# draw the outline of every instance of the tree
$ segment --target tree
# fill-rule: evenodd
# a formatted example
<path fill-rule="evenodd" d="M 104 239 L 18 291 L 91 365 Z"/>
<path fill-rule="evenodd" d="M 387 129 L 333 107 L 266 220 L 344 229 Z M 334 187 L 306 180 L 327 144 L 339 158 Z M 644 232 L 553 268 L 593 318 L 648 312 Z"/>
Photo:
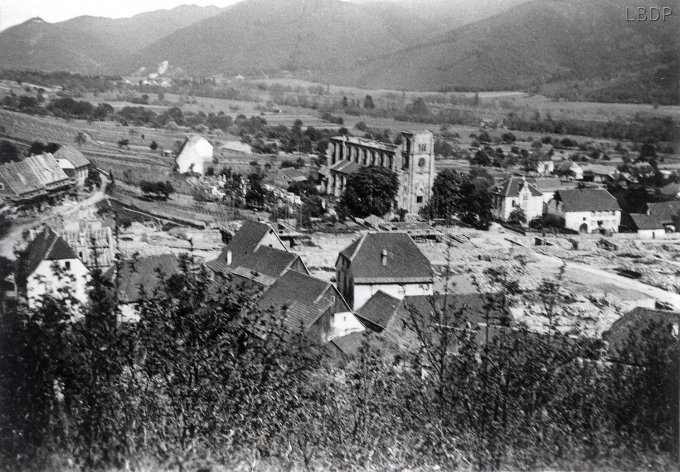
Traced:
<path fill-rule="evenodd" d="M 87 141 L 87 137 L 85 133 L 81 131 L 78 131 L 75 137 L 75 142 L 80 146 L 86 143 Z"/>
<path fill-rule="evenodd" d="M 371 95 L 366 95 L 365 99 L 364 100 L 364 108 L 367 109 L 375 109 L 375 105 L 374 103 Z"/>
<path fill-rule="evenodd" d="M 527 220 L 525 212 L 520 208 L 515 208 L 510 214 L 508 219 L 508 223 L 512 225 L 520 225 L 525 224 Z"/>
<path fill-rule="evenodd" d="M 483 150 L 478 150 L 475 155 L 470 161 L 471 165 L 478 166 L 487 167 L 491 165 L 492 161 L 488 154 Z"/>
<path fill-rule="evenodd" d="M 117 143 L 120 148 L 127 147 L 129 147 L 129 139 L 125 138 L 121 138 Z"/>
<path fill-rule="evenodd" d="M 15 145 L 9 141 L 3 139 L 0 143 L 0 164 L 19 160 L 19 153 Z"/>
<path fill-rule="evenodd" d="M 398 192 L 399 182 L 397 175 L 388 168 L 376 166 L 368 166 L 360 169 L 348 177 L 345 191 L 341 200 L 341 205 L 349 210 L 352 215 L 359 217 L 365 217 L 371 215 L 383 216 L 390 211 Z"/>
<path fill-rule="evenodd" d="M 175 191 L 173 186 L 169 181 L 161 182 L 163 181 L 155 182 L 142 180 L 140 183 L 140 188 L 144 193 L 147 197 L 154 198 L 162 200 L 166 200 L 170 197 L 168 196 Z"/>
<path fill-rule="evenodd" d="M 443 169 L 435 179 L 432 191 L 432 198 L 428 210 L 431 215 L 446 219 L 456 214 L 465 223 L 481 229 L 488 229 L 492 219 L 493 200 L 490 190 L 489 177 L 488 173 L 460 174 L 452 169 Z"/>
<path fill-rule="evenodd" d="M 154 140 L 152 140 L 149 146 L 149 147 L 152 151 L 156 151 L 158 148 L 159 147 L 157 142 Z"/>
<path fill-rule="evenodd" d="M 98 188 L 101 184 L 101 179 L 99 171 L 92 167 L 88 168 L 88 173 L 84 183 L 85 187 L 89 190 L 91 190 L 94 188 Z"/>

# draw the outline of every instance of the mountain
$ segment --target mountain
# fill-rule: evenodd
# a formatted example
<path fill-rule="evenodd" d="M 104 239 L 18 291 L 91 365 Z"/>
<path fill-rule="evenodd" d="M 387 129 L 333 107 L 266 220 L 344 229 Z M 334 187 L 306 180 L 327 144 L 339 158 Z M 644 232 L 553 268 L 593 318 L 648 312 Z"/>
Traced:
<path fill-rule="evenodd" d="M 224 73 L 233 74 L 245 74 L 286 70 L 293 71 L 350 68 L 362 61 L 407 47 L 431 35 L 432 21 L 414 21 L 409 11 L 387 3 L 367 4 L 363 5 L 333 0 L 245 0 L 222 13 L 187 27 L 167 36 L 114 65 L 113 69 L 130 71 L 166 60 L 192 74 Z"/>
<path fill-rule="evenodd" d="M 606 78 L 625 73 L 637 76 L 660 66 L 666 66 L 678 56 L 678 17 L 665 22 L 647 22 L 626 21 L 626 7 L 635 12 L 636 3 L 624 0 L 533 0 L 486 19 L 453 30 L 429 41 L 372 59 L 349 71 L 337 71 L 333 77 L 336 82 L 368 87 L 425 90 L 437 90 L 450 86 L 478 89 L 509 89 L 568 79 L 585 80 Z M 678 0 L 666 0 L 664 4 L 679 4 Z"/>
<path fill-rule="evenodd" d="M 62 70 L 85 73 L 98 73 L 107 69 L 110 64 L 121 60 L 130 54 L 177 30 L 221 12 L 217 7 L 185 6 L 145 13 L 129 18 L 117 19 L 83 16 L 59 23 L 48 23 L 39 18 L 35 18 L 0 32 L 0 65 L 5 68 L 51 70 Z"/>

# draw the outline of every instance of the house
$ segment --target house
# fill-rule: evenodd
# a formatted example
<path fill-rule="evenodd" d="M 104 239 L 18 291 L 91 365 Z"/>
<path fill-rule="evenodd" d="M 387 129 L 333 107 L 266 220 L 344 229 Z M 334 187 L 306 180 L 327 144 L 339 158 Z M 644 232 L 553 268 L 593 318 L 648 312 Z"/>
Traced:
<path fill-rule="evenodd" d="M 251 155 L 253 154 L 251 146 L 247 144 L 240 141 L 228 140 L 221 143 L 220 150 L 225 152 L 246 155 Z"/>
<path fill-rule="evenodd" d="M 72 295 L 79 303 L 87 303 L 88 299 L 87 286 L 89 279 L 89 271 L 70 246 L 50 228 L 48 226 L 30 242 L 21 258 L 19 273 L 19 283 L 26 297 L 29 307 L 35 307 L 42 296 L 49 294 L 56 297 L 62 297 L 62 290 L 69 289 Z"/>
<path fill-rule="evenodd" d="M 297 254 L 289 252 L 285 244 L 279 237 L 276 231 L 266 224 L 250 221 L 246 221 L 234 235 L 217 259 L 207 262 L 206 266 L 216 274 L 233 276 L 236 282 L 250 284 L 254 283 L 261 286 L 270 286 L 280 277 L 289 270 L 294 270 L 304 274 L 309 274 L 307 267 Z"/>
<path fill-rule="evenodd" d="M 368 232 L 339 253 L 336 263 L 336 277 L 338 289 L 353 310 L 361 308 L 372 296 L 381 291 L 397 299 L 402 299 L 406 296 L 433 294 L 433 272 L 430 262 L 422 253 L 408 234 L 396 232 Z"/>
<path fill-rule="evenodd" d="M 16 206 L 28 205 L 45 200 L 49 200 L 66 192 L 74 186 L 74 180 L 68 177 L 61 168 L 52 154 L 47 153 L 40 155 L 34 155 L 17 162 L 11 162 L 0 165 L 0 200 Z"/>
<path fill-rule="evenodd" d="M 192 173 L 204 174 L 207 169 L 213 162 L 213 146 L 203 137 L 197 135 L 193 135 L 186 138 L 182 148 L 176 160 L 177 171 L 181 174 Z"/>
<path fill-rule="evenodd" d="M 399 181 L 398 195 L 393 205 L 395 209 L 403 209 L 410 213 L 416 214 L 427 205 L 435 177 L 434 140 L 432 132 L 402 132 L 402 142 L 400 146 L 361 138 L 344 136 L 331 138 L 327 150 L 327 167 L 321 171 L 321 192 L 338 198 L 343 194 L 349 176 L 365 166 L 379 166 L 387 168 L 396 173 Z"/>
<path fill-rule="evenodd" d="M 266 182 L 269 182 L 276 186 L 287 190 L 291 184 L 304 182 L 308 180 L 310 172 L 308 168 L 298 168 L 290 167 L 288 168 L 281 168 L 274 172 L 270 172 L 265 179 Z"/>
<path fill-rule="evenodd" d="M 544 205 L 554 198 L 555 192 L 562 189 L 568 189 L 575 188 L 575 183 L 562 182 L 556 177 L 545 177 L 541 178 L 527 179 L 527 181 L 535 187 L 538 191 L 542 193 Z"/>
<path fill-rule="evenodd" d="M 647 209 L 646 213 L 638 214 L 630 214 L 632 220 L 635 228 L 641 238 L 655 239 L 664 238 L 667 233 L 672 233 L 677 231 L 677 226 L 674 220 L 680 213 L 680 201 L 667 201 L 669 202 L 647 203 Z"/>
<path fill-rule="evenodd" d="M 286 327 L 289 333 L 293 334 L 301 330 L 317 342 L 324 343 L 351 333 L 363 331 L 365 329 L 342 296 L 332 284 L 290 269 L 267 288 L 258 303 L 260 309 L 273 311 L 275 316 L 282 316 Z"/>
<path fill-rule="evenodd" d="M 121 321 L 132 322 L 139 320 L 138 304 L 145 298 L 153 299 L 157 290 L 162 287 L 162 281 L 161 274 L 166 277 L 179 273 L 180 268 L 178 259 L 172 254 L 164 254 L 122 261 L 118 268 L 112 267 L 105 275 L 115 282 L 119 306 L 121 313 Z"/>
<path fill-rule="evenodd" d="M 566 160 L 560 163 L 555 170 L 554 173 L 559 176 L 572 179 L 579 180 L 583 180 L 583 168 L 575 162 Z"/>
<path fill-rule="evenodd" d="M 555 193 L 555 197 L 549 202 L 546 212 L 565 219 L 565 228 L 584 233 L 599 232 L 618 232 L 621 218 L 621 210 L 617 201 L 606 189 L 586 188 L 584 189 L 560 190 Z"/>
<path fill-rule="evenodd" d="M 71 146 L 67 145 L 59 148 L 59 150 L 53 155 L 60 167 L 66 175 L 75 180 L 77 187 L 83 187 L 88 175 L 91 164 L 80 151 Z"/>
<path fill-rule="evenodd" d="M 518 210 L 522 210 L 526 217 L 526 223 L 543 215 L 543 194 L 531 183 L 525 177 L 511 177 L 495 189 L 494 194 L 494 216 L 501 221 L 508 221 L 513 211 Z"/>
<path fill-rule="evenodd" d="M 612 166 L 593 164 L 589 164 L 583 168 L 583 180 L 598 183 L 605 183 L 615 179 L 619 173 L 618 169 Z"/>

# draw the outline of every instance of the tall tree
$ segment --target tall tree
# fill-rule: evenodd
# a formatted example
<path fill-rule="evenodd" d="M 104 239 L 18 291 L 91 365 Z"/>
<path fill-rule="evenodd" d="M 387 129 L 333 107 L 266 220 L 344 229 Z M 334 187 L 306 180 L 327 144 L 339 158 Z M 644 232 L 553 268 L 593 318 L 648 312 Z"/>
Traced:
<path fill-rule="evenodd" d="M 399 189 L 399 181 L 397 175 L 390 169 L 378 166 L 367 166 L 362 168 L 348 177 L 346 187 L 340 204 L 347 208 L 353 216 L 364 217 L 371 215 L 383 216 L 391 210 Z"/>

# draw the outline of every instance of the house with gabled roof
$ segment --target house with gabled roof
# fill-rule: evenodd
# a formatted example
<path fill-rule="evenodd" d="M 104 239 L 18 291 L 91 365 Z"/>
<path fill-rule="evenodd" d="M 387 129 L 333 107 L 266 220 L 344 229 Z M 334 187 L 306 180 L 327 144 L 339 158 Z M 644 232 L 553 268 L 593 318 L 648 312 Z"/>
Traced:
<path fill-rule="evenodd" d="M 81 187 L 84 185 L 88 175 L 91 164 L 87 158 L 78 150 L 71 146 L 65 145 L 66 146 L 61 146 L 57 152 L 55 152 L 54 157 L 57 161 L 60 167 L 66 175 L 75 180 L 77 186 Z"/>
<path fill-rule="evenodd" d="M 616 199 L 607 190 L 598 188 L 581 188 L 583 189 L 561 190 L 557 191 L 554 198 L 548 203 L 547 213 L 563 218 L 565 222 L 565 228 L 584 233 L 601 232 L 618 232 L 621 218 L 621 209 Z"/>
<path fill-rule="evenodd" d="M 251 221 L 246 221 L 236 233 L 217 259 L 207 262 L 206 266 L 214 273 L 233 277 L 235 282 L 255 283 L 262 286 L 270 286 L 280 277 L 289 270 L 293 270 L 306 274 L 310 273 L 300 256 L 289 251 L 274 229 L 265 224 Z"/>
<path fill-rule="evenodd" d="M 273 311 L 275 315 L 283 317 L 283 321 L 290 335 L 302 331 L 316 341 L 324 343 L 354 332 L 359 332 L 365 329 L 363 325 L 352 312 L 350 307 L 342 296 L 332 284 L 296 271 L 289 270 L 266 289 L 258 303 L 260 309 Z"/>
<path fill-rule="evenodd" d="M 87 286 L 89 279 L 89 271 L 70 246 L 50 228 L 47 227 L 30 242 L 20 259 L 18 282 L 27 300 L 29 307 L 35 307 L 43 296 L 50 295 L 57 297 L 63 296 L 62 291 L 68 289 L 73 297 L 81 303 L 86 303 L 88 299 Z"/>
<path fill-rule="evenodd" d="M 4 200 L 15 205 L 31 204 L 37 201 L 45 200 L 63 193 L 73 187 L 74 181 L 65 174 L 52 154 L 47 153 L 40 155 L 34 155 L 17 162 L 10 162 L 0 165 L 0 200 Z"/>
<path fill-rule="evenodd" d="M 508 221 L 513 211 L 519 210 L 523 211 L 526 217 L 526 223 L 538 217 L 542 216 L 544 206 L 543 193 L 537 189 L 535 185 L 523 177 L 511 177 L 495 189 L 494 196 L 494 216 L 501 221 Z"/>
<path fill-rule="evenodd" d="M 677 223 L 674 219 L 680 214 L 680 201 L 668 201 L 666 202 L 647 203 L 647 209 L 646 213 L 638 214 L 630 214 L 634 227 L 641 238 L 657 239 L 666 237 L 667 233 L 678 232 Z"/>
<path fill-rule="evenodd" d="M 401 232 L 368 232 L 339 253 L 336 263 L 336 279 L 338 289 L 353 310 L 358 310 L 374 295 L 379 291 L 401 300 L 406 296 L 433 294 L 433 272 L 430 262 L 420 250 L 408 234 Z"/>

